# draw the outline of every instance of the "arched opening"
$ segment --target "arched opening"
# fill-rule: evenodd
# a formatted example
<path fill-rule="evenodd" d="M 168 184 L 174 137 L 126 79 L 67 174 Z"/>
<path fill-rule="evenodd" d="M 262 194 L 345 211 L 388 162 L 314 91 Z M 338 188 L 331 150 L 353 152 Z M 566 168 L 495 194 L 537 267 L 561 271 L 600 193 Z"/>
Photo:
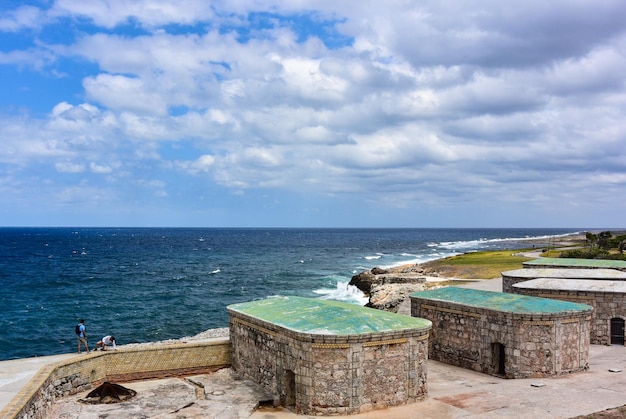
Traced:
<path fill-rule="evenodd" d="M 610 320 L 610 332 L 611 338 L 610 340 L 611 344 L 624 345 L 624 339 L 625 319 L 617 317 Z"/>
<path fill-rule="evenodd" d="M 505 346 L 501 343 L 496 342 L 492 344 L 492 353 L 494 373 L 500 375 L 505 375 Z"/>

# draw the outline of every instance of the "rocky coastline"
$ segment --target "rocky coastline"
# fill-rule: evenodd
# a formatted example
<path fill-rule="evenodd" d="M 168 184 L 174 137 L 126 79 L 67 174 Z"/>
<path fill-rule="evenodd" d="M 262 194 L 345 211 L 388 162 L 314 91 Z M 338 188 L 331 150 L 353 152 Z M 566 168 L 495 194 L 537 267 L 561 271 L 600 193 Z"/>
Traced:
<path fill-rule="evenodd" d="M 455 277 L 451 277 L 441 273 L 436 267 L 438 261 L 432 261 L 421 264 L 413 264 L 383 269 L 378 267 L 363 271 L 353 276 L 348 284 L 356 287 L 369 297 L 366 307 L 374 308 L 397 313 L 410 315 L 410 301 L 409 294 L 420 291 L 450 285 L 483 280 L 483 278 L 466 279 Z M 519 253 L 519 256 L 540 257 L 543 247 L 550 246 L 568 247 L 581 245 L 585 240 L 585 234 L 574 234 L 561 237 L 521 239 L 517 242 L 527 244 L 532 247 L 531 251 Z"/>
<path fill-rule="evenodd" d="M 414 292 L 435 288 L 456 283 L 476 281 L 477 279 L 470 280 L 455 278 L 442 277 L 436 272 L 421 264 L 412 264 L 386 269 L 376 267 L 362 272 L 353 276 L 348 284 L 356 287 L 369 297 L 369 302 L 364 306 L 401 314 L 410 315 L 410 302 L 409 295 Z"/>

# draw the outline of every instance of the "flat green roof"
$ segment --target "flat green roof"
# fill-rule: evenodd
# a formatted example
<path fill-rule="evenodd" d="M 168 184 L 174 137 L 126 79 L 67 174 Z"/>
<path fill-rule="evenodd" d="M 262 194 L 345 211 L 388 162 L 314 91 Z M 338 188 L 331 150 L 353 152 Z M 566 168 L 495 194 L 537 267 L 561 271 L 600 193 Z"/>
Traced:
<path fill-rule="evenodd" d="M 456 287 L 451 286 L 427 291 L 412 293 L 409 297 L 421 298 L 456 303 L 468 306 L 488 309 L 505 312 L 525 314 L 551 314 L 586 311 L 592 309 L 590 305 L 557 300 L 513 294 Z"/>
<path fill-rule="evenodd" d="M 525 268 L 501 272 L 502 276 L 521 279 L 550 278 L 581 279 L 616 280 L 626 280 L 626 272 L 614 269 L 598 268 L 593 269 L 589 268 L 573 268 L 551 267 L 532 268 L 528 267 Z"/>
<path fill-rule="evenodd" d="M 580 268 L 590 267 L 591 268 L 603 268 L 622 269 L 626 269 L 626 261 L 620 260 L 589 259 L 562 258 L 540 258 L 529 261 L 522 262 L 524 266 L 550 266 L 561 267 L 566 266 Z"/>
<path fill-rule="evenodd" d="M 272 298 L 237 304 L 228 305 L 227 310 L 239 313 L 294 331 L 307 334 L 334 335 L 351 335 L 430 328 L 432 324 L 429 320 L 402 315 L 342 302 L 289 296 Z"/>

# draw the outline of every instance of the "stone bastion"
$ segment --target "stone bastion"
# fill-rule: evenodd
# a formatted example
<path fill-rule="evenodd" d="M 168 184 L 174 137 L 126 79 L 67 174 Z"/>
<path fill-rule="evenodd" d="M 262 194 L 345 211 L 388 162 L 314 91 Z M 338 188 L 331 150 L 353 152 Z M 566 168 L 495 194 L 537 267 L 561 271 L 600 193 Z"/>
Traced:
<path fill-rule="evenodd" d="M 259 384 L 268 392 L 278 396 L 281 404 L 302 415 L 340 415 L 360 413 L 418 401 L 427 397 L 427 367 L 430 321 L 335 301 L 294 297 L 279 297 L 227 306 L 230 317 L 230 334 L 232 349 L 232 368 L 245 377 Z"/>
<path fill-rule="evenodd" d="M 504 293 L 452 287 L 438 289 L 410 294 L 412 316 L 429 319 L 433 324 L 429 341 L 429 358 L 435 360 L 488 374 L 510 378 L 542 377 L 587 370 L 590 339 L 590 321 L 593 308 L 589 305 Z"/>

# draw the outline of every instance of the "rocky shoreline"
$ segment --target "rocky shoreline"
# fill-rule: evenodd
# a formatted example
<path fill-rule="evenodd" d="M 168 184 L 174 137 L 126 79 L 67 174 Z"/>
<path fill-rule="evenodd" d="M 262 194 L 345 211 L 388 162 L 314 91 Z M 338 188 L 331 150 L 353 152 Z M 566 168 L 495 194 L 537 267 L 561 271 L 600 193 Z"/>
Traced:
<path fill-rule="evenodd" d="M 420 264 L 415 264 L 386 269 L 376 267 L 353 276 L 348 284 L 355 286 L 365 294 L 369 296 L 369 302 L 364 306 L 401 314 L 410 315 L 410 303 L 409 295 L 414 292 L 435 288 L 456 283 L 472 282 L 479 279 L 468 279 L 440 277 L 437 273 Z"/>
<path fill-rule="evenodd" d="M 377 267 L 362 272 L 353 276 L 348 284 L 355 286 L 365 294 L 369 296 L 369 301 L 365 306 L 397 313 L 410 315 L 410 303 L 409 294 L 420 291 L 460 283 L 472 282 L 484 280 L 480 278 L 464 279 L 444 276 L 434 267 L 440 260 L 418 264 L 413 264 L 384 269 Z M 518 240 L 519 243 L 527 244 L 537 250 L 530 252 L 521 252 L 518 256 L 540 257 L 542 247 L 551 246 L 568 247 L 577 246 L 585 242 L 585 233 L 569 235 L 555 238 L 525 239 Z"/>

